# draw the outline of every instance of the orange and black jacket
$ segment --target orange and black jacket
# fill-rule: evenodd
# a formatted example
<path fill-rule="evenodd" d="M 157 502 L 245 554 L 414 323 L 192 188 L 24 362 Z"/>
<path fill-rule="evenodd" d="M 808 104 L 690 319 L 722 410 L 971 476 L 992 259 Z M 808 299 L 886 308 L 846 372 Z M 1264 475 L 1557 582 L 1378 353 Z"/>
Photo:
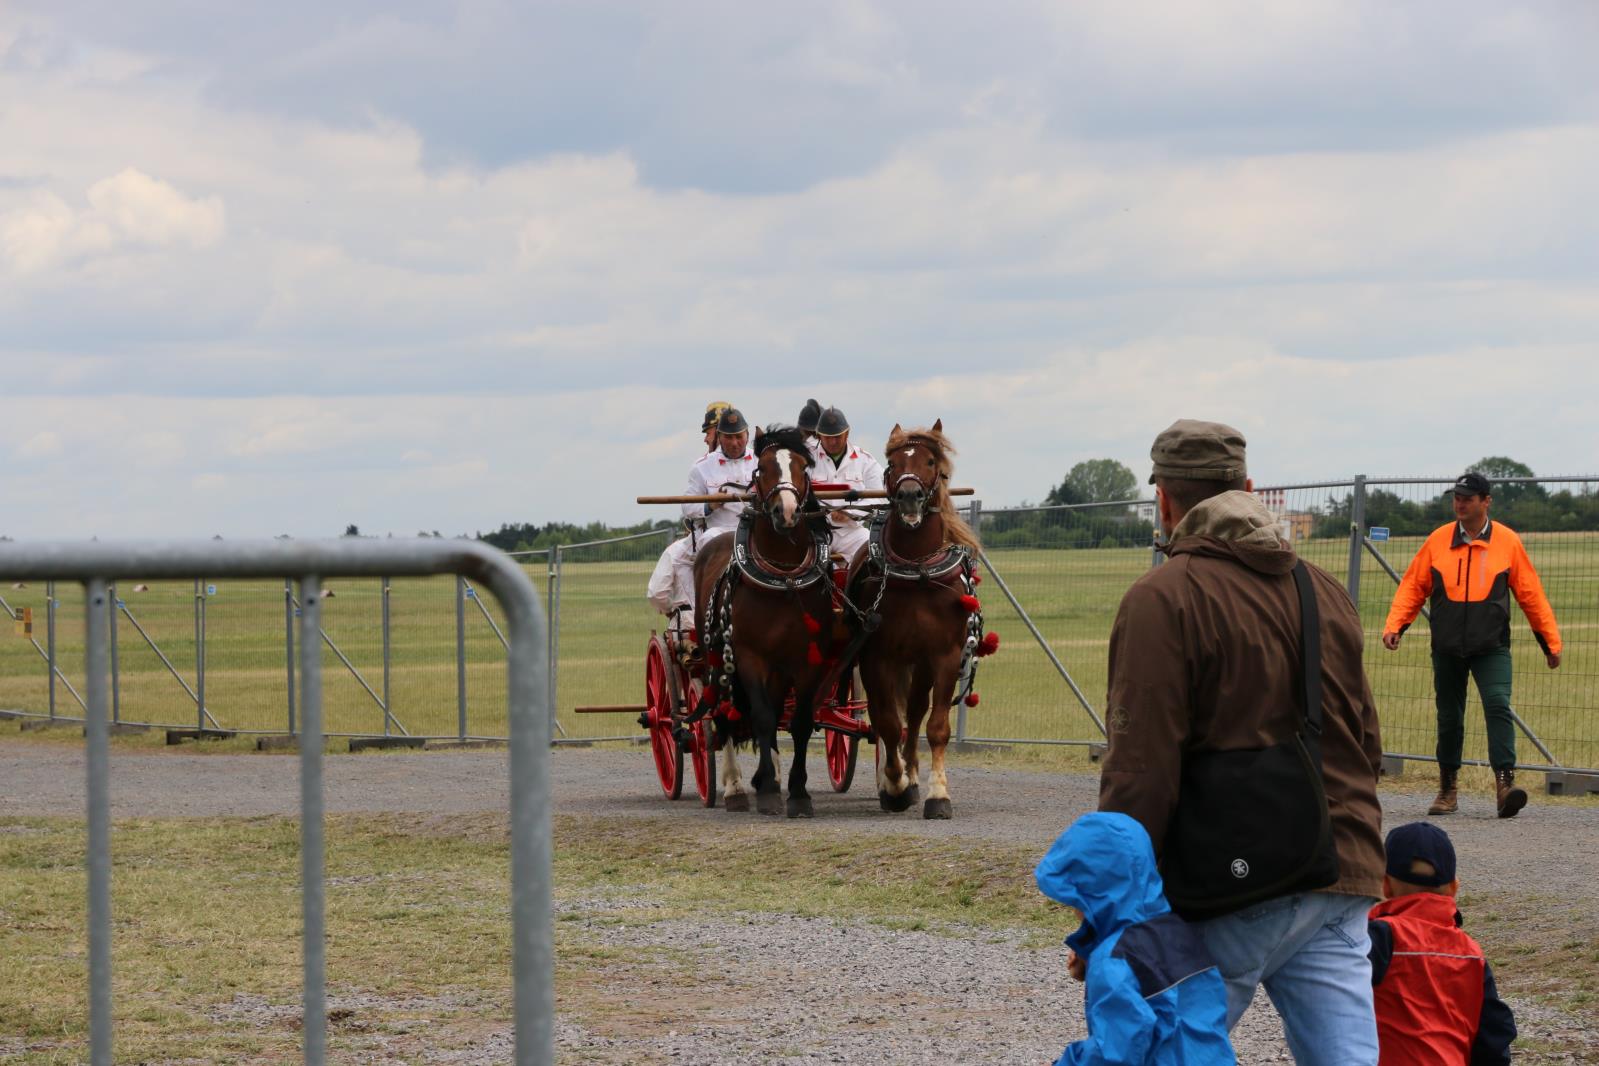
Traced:
<path fill-rule="evenodd" d="M 1458 521 L 1433 531 L 1411 562 L 1394 599 L 1383 631 L 1403 633 L 1417 616 L 1424 601 L 1430 600 L 1433 651 L 1467 657 L 1510 645 L 1510 598 L 1513 594 L 1527 618 L 1540 647 L 1547 653 L 1559 654 L 1562 646 L 1556 619 L 1520 538 L 1510 528 L 1493 521 L 1477 539 L 1465 541 Z"/>

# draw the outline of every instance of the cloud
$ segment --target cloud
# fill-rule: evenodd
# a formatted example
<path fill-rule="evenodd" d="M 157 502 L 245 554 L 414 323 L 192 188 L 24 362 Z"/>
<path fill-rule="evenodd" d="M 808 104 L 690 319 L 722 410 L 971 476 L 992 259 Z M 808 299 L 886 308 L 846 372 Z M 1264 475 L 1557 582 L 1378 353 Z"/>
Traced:
<path fill-rule="evenodd" d="M 86 191 L 87 208 L 77 211 L 51 191 L 36 191 L 22 207 L 0 214 L 0 260 L 18 274 L 34 274 L 64 263 L 105 254 L 121 249 L 204 249 L 220 241 L 224 228 L 222 203 L 217 197 L 189 198 L 170 185 L 130 167 L 113 176 L 93 183 Z"/>

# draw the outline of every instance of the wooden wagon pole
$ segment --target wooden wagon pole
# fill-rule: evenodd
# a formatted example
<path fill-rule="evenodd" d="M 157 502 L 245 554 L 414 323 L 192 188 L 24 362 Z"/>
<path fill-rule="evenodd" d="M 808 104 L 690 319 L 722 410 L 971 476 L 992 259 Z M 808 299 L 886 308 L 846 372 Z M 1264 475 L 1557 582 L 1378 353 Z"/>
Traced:
<path fill-rule="evenodd" d="M 718 494 L 663 496 L 641 496 L 636 499 L 637 504 L 666 504 L 756 502 L 754 493 L 724 493 Z M 850 490 L 817 490 L 813 495 L 819 500 L 887 500 L 890 494 L 883 490 L 865 490 L 857 492 Z M 948 488 L 948 493 L 953 496 L 966 496 L 975 494 L 974 488 Z"/>

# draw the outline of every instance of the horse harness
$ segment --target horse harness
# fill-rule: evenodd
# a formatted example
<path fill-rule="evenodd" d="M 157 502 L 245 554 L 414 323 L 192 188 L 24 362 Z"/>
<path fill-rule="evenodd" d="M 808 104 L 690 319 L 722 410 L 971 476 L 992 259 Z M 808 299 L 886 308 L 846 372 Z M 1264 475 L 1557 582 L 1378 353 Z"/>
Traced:
<path fill-rule="evenodd" d="M 912 581 L 923 585 L 940 587 L 959 597 L 963 606 L 978 603 L 975 593 L 977 584 L 976 563 L 969 548 L 959 544 L 947 544 L 925 556 L 911 560 L 897 555 L 888 544 L 886 532 L 892 514 L 886 509 L 875 516 L 870 527 L 866 560 L 860 580 L 869 577 L 877 577 L 878 589 L 869 613 L 876 619 L 878 607 L 891 581 Z M 975 684 L 977 660 L 984 631 L 983 616 L 979 607 L 969 607 L 958 682 L 951 706 L 959 703 L 971 693 Z M 911 473 L 903 477 L 915 478 Z"/>

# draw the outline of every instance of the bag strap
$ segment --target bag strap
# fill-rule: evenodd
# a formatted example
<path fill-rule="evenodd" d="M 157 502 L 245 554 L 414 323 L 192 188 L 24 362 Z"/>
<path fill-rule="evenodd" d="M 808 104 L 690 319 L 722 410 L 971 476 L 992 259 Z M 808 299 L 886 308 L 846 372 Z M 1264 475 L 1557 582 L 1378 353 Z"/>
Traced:
<path fill-rule="evenodd" d="M 1307 567 L 1303 560 L 1298 560 L 1292 571 L 1298 594 L 1302 627 L 1302 661 L 1304 712 L 1308 730 L 1312 738 L 1320 738 L 1323 724 L 1320 619 L 1318 603 Z M 1317 744 L 1314 753 L 1319 768 L 1320 752 Z"/>

